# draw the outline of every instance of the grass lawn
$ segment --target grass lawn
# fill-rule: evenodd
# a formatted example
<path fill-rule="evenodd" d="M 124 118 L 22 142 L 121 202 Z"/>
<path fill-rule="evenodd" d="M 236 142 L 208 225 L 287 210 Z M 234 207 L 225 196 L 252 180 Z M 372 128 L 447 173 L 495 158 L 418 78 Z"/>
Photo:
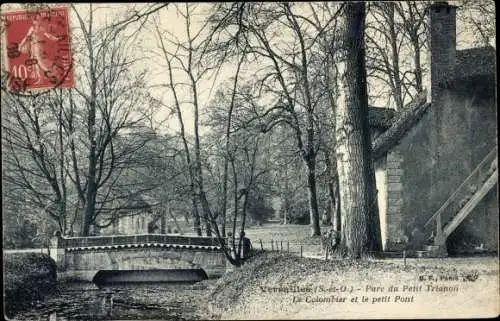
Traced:
<path fill-rule="evenodd" d="M 262 248 L 266 250 L 277 250 L 299 254 L 302 247 L 303 256 L 312 257 L 322 257 L 324 254 L 321 244 L 320 237 L 311 237 L 311 229 L 309 225 L 292 225 L 270 224 L 265 224 L 262 226 L 253 226 L 246 229 L 246 235 L 251 241 L 254 248 L 261 249 L 261 240 L 262 242 Z"/>
<path fill-rule="evenodd" d="M 272 240 L 287 241 L 302 241 L 304 242 L 316 240 L 319 245 L 319 238 L 314 238 L 314 239 L 310 237 L 311 229 L 309 225 L 292 225 L 270 224 L 265 224 L 261 226 L 253 226 L 246 229 L 246 234 L 253 242 L 257 242 L 260 238 L 264 242 L 268 242 Z"/>
<path fill-rule="evenodd" d="M 311 229 L 309 225 L 297 225 L 291 224 L 284 225 L 277 223 L 266 223 L 261 226 L 247 226 L 245 230 L 246 235 L 251 241 L 254 248 L 261 249 L 261 240 L 262 242 L 262 248 L 266 250 L 278 250 L 289 251 L 299 255 L 302 247 L 303 255 L 310 257 L 321 257 L 324 255 L 324 251 L 322 250 L 320 237 L 310 237 Z M 195 233 L 188 229 L 184 235 L 196 235 Z M 228 225 L 226 233 L 233 231 Z"/>

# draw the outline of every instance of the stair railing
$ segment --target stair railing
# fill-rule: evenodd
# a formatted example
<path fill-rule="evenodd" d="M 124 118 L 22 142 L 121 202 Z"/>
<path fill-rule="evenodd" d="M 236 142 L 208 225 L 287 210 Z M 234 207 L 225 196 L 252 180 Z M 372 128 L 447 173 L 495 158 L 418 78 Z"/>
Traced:
<path fill-rule="evenodd" d="M 438 243 L 446 241 L 442 239 L 443 237 L 443 217 L 446 209 L 456 202 L 454 201 L 459 201 L 463 199 L 466 194 L 467 190 L 466 188 L 470 188 L 470 184 L 476 182 L 478 177 L 480 177 L 484 169 L 488 170 L 487 166 L 489 166 L 495 159 L 498 153 L 498 146 L 495 146 L 483 159 L 479 164 L 451 195 L 435 213 L 424 225 L 426 228 L 431 222 L 436 221 L 436 240 Z M 477 189 L 481 188 L 477 185 Z"/>

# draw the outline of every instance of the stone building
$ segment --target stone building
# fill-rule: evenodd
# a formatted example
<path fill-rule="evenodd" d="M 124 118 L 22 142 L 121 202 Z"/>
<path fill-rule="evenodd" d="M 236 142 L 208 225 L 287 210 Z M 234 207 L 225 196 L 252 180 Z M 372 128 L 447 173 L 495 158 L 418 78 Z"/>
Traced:
<path fill-rule="evenodd" d="M 474 48 L 465 50 L 456 50 L 456 7 L 440 2 L 431 5 L 428 10 L 430 45 L 430 76 L 427 93 L 419 96 L 400 113 L 386 114 L 390 121 L 370 121 L 372 127 L 378 196 L 384 251 L 397 251 L 410 248 L 424 250 L 427 241 L 427 249 L 439 254 L 478 250 L 498 251 L 498 199 L 496 78 L 496 50 L 491 47 Z"/>
<path fill-rule="evenodd" d="M 165 234 L 165 214 L 163 209 L 161 206 L 157 206 L 154 200 L 146 196 L 137 195 L 132 198 L 120 209 L 118 214 L 119 218 L 110 226 L 102 229 L 99 232 L 100 235 L 122 235 L 145 234 Z"/>

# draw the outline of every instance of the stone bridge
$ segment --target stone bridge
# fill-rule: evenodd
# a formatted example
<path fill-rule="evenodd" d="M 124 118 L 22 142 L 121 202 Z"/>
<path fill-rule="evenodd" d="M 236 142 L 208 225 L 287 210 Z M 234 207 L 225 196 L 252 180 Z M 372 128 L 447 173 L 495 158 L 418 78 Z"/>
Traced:
<path fill-rule="evenodd" d="M 195 236 L 177 236 L 161 234 L 144 234 L 142 235 L 123 235 L 84 237 L 65 237 L 57 236 L 52 240 L 50 255 L 56 262 L 58 266 L 58 274 L 60 278 L 82 281 L 91 281 L 99 270 L 141 270 L 164 269 L 203 269 L 209 278 L 221 276 L 226 270 L 226 260 L 218 242 L 216 238 Z"/>

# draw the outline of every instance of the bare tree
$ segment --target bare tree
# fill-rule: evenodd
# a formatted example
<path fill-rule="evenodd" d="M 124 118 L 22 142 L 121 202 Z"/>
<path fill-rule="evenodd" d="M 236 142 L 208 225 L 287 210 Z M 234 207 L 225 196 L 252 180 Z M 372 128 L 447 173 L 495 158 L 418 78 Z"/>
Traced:
<path fill-rule="evenodd" d="M 463 31 L 468 31 L 469 33 L 468 40 L 472 39 L 472 45 L 485 46 L 494 46 L 496 39 L 496 21 L 495 2 L 490 0 L 482 0 L 476 1 L 466 0 L 458 1 L 459 7 L 457 14 L 457 19 L 463 23 L 458 26 Z M 474 35 L 474 38 L 469 36 Z"/>
<path fill-rule="evenodd" d="M 199 48 L 204 26 L 197 30 L 192 25 L 192 20 L 193 11 L 196 11 L 196 5 L 184 4 L 175 6 L 176 13 L 180 15 L 185 23 L 186 41 L 178 39 L 167 30 L 162 30 L 157 20 L 154 26 L 161 53 L 165 61 L 168 74 L 168 83 L 162 85 L 170 90 L 173 96 L 174 108 L 179 124 L 189 176 L 192 196 L 192 211 L 194 219 L 194 227 L 197 233 L 201 236 L 200 216 L 198 206 L 201 206 L 207 235 L 211 235 L 210 216 L 211 211 L 206 200 L 204 185 L 201 155 L 200 116 L 200 107 L 199 98 L 200 83 L 207 75 L 211 68 L 202 66 Z M 189 138 L 185 128 L 185 123 L 182 108 L 186 105 L 192 106 L 193 112 L 194 150 L 190 148 Z M 180 93 L 179 87 L 187 88 L 189 92 L 185 101 Z M 183 74 L 179 80 L 179 72 Z"/>
<path fill-rule="evenodd" d="M 316 182 L 316 156 L 318 152 L 318 133 L 315 120 L 315 114 L 324 92 L 314 91 L 314 85 L 311 79 L 310 70 L 317 56 L 324 56 L 319 49 L 319 41 L 328 31 L 338 12 L 327 5 L 309 6 L 306 11 L 308 15 L 299 14 L 297 8 L 300 4 L 283 3 L 279 4 L 261 4 L 224 5 L 218 6 L 218 12 L 211 19 L 215 24 L 215 29 L 232 30 L 233 43 L 245 43 L 248 47 L 248 54 L 264 66 L 256 76 L 259 80 L 258 87 L 268 95 L 279 101 L 261 115 L 255 115 L 253 120 L 262 122 L 263 131 L 268 131 L 278 124 L 287 124 L 293 129 L 297 149 L 303 160 L 308 173 L 307 175 L 312 235 L 320 235 Z M 330 14 L 319 14 L 322 8 Z"/>
<path fill-rule="evenodd" d="M 5 171 L 5 181 L 15 187 L 13 191 L 22 192 L 24 202 L 29 203 L 46 213 L 55 221 L 58 229 L 65 234 L 71 231 L 74 221 L 68 211 L 69 194 L 71 194 L 67 172 L 69 160 L 65 149 L 67 141 L 62 129 L 61 121 L 63 117 L 64 108 L 60 99 L 62 90 L 55 90 L 51 93 L 24 96 L 8 92 L 6 88 L 2 88 L 4 98 L 2 102 L 4 109 L 2 123 L 2 144 L 6 153 L 3 164 Z M 10 196 L 16 198 L 15 194 Z M 44 110 L 42 106 L 49 110 Z"/>
<path fill-rule="evenodd" d="M 394 2 L 382 2 L 370 3 L 368 14 L 368 21 L 366 25 L 367 60 L 368 77 L 374 92 L 382 96 L 387 96 L 392 99 L 396 110 L 402 109 L 407 102 L 412 100 L 415 95 L 423 90 L 423 81 L 424 67 L 421 61 L 422 53 L 427 43 L 426 34 L 426 21 L 425 10 L 428 3 L 420 1 Z M 387 88 L 387 95 L 383 94 Z"/>
<path fill-rule="evenodd" d="M 84 120 L 87 162 L 84 167 L 76 153 L 75 139 L 71 139 L 70 148 L 72 153 L 73 171 L 70 177 L 76 187 L 80 200 L 84 207 L 82 230 L 82 235 L 89 235 L 91 225 L 99 227 L 109 226 L 115 218 L 111 215 L 101 225 L 97 219 L 107 205 L 113 202 L 113 185 L 117 182 L 121 172 L 132 155 L 145 145 L 146 139 L 131 139 L 129 145 L 118 150 L 115 145 L 120 133 L 133 133 L 143 127 L 143 116 L 137 111 L 142 104 L 138 102 L 148 100 L 144 82 L 145 72 L 135 75 L 130 72 L 130 67 L 137 61 L 127 49 L 137 35 L 126 36 L 123 28 L 111 28 L 103 27 L 96 29 L 94 18 L 95 8 L 90 4 L 87 18 L 75 10 L 81 33 L 82 55 L 81 59 L 84 76 L 82 83 L 69 97 L 69 105 L 80 109 Z M 76 129 L 73 123 L 68 123 L 66 130 L 69 135 Z M 81 169 L 85 167 L 84 176 Z"/>
<path fill-rule="evenodd" d="M 225 236 L 227 208 L 228 178 L 229 173 L 228 169 L 230 159 L 234 169 L 234 158 L 231 157 L 231 137 L 232 119 L 236 101 L 236 96 L 240 71 L 245 55 L 243 52 L 238 63 L 233 83 L 231 97 L 229 107 L 227 113 L 227 120 L 225 134 L 225 151 L 223 175 L 222 201 L 221 220 L 220 218 L 222 235 Z M 248 194 L 245 194 L 245 201 L 243 223 L 245 223 Z M 234 238 L 236 226 L 233 221 L 233 236 Z M 236 217 L 237 203 L 235 198 L 235 212 L 234 216 Z M 244 231 L 244 225 L 242 225 L 242 231 Z M 236 176 L 235 179 L 235 190 L 236 188 Z M 251 167 L 253 169 L 253 162 Z"/>
<path fill-rule="evenodd" d="M 15 165 L 10 177 L 15 177 L 14 183 L 30 192 L 31 198 L 57 222 L 61 233 L 72 234 L 75 224 L 81 227 L 81 235 L 88 235 L 93 227 L 99 228 L 109 226 L 116 219 L 115 210 L 126 202 L 123 194 L 117 194 L 120 176 L 130 163 L 131 156 L 143 147 L 148 138 L 133 135 L 144 130 L 143 114 L 140 109 L 149 96 L 145 88 L 144 73 L 132 74 L 129 69 L 136 61 L 128 49 L 128 44 L 134 41 L 134 36 L 125 36 L 122 28 L 96 27 L 94 20 L 95 8 L 90 4 L 87 17 L 74 7 L 79 27 L 75 31 L 75 68 L 82 71 L 77 87 L 73 89 L 54 89 L 36 94 L 7 92 L 6 88 L 2 88 L 7 100 L 1 103 L 7 103 L 11 109 L 13 123 L 9 124 L 8 135 L 2 137 L 12 152 L 11 165 Z M 38 184 L 44 184 L 50 188 L 40 188 Z M 128 195 L 138 191 L 127 191 Z M 122 138 L 128 134 L 128 141 Z M 116 209 L 110 210 L 111 203 Z M 23 163 L 21 157 L 27 162 Z"/>
<path fill-rule="evenodd" d="M 234 244 L 228 252 L 232 254 L 231 263 L 239 267 L 243 259 L 241 233 L 245 231 L 249 209 L 259 186 L 265 185 L 266 174 L 270 173 L 272 169 L 271 162 L 271 136 L 261 132 L 260 126 L 247 126 L 247 119 L 253 117 L 253 110 L 260 108 L 253 99 L 248 86 L 237 86 L 238 71 L 231 81 L 232 86 L 218 92 L 215 99 L 211 102 L 208 123 L 210 130 L 207 140 L 213 143 L 209 146 L 210 152 L 209 157 L 204 157 L 207 161 L 208 172 L 214 172 L 222 174 L 222 179 L 217 179 L 216 174 L 211 176 L 212 183 L 209 189 L 220 195 L 212 195 L 212 199 L 217 198 L 221 199 L 220 210 L 229 209 L 230 202 L 225 194 L 231 191 L 232 197 L 232 221 L 230 225 L 231 233 L 228 244 Z M 225 224 L 217 224 L 223 219 L 217 220 L 213 217 L 212 226 L 218 238 L 222 235 L 221 228 Z M 243 61 L 243 54 L 239 60 L 240 68 Z"/>
<path fill-rule="evenodd" d="M 162 57 L 165 62 L 169 80 L 166 84 L 160 84 L 162 88 L 167 88 L 173 99 L 173 110 L 177 117 L 180 127 L 180 135 L 182 140 L 192 195 L 193 210 L 196 224 L 200 222 L 197 216 L 203 219 L 208 237 L 215 234 L 228 260 L 235 265 L 241 265 L 241 258 L 239 250 L 232 254 L 225 239 L 229 172 L 232 167 L 234 187 L 236 192 L 233 228 L 237 228 L 234 221 L 239 216 L 240 200 L 243 199 L 240 231 L 245 230 L 245 214 L 248 207 L 248 186 L 252 186 L 252 179 L 248 183 L 242 176 L 244 188 L 240 188 L 238 183 L 241 171 L 231 150 L 232 141 L 230 129 L 232 128 L 232 117 L 235 106 L 236 89 L 238 84 L 240 68 L 244 62 L 245 54 L 231 55 L 216 43 L 204 37 L 208 30 L 206 22 L 202 23 L 201 27 L 197 27 L 195 18 L 199 8 L 195 5 L 186 4 L 175 6 L 176 12 L 185 23 L 185 39 L 180 39 L 160 27 L 157 20 L 154 27 Z M 221 186 L 216 186 L 211 182 L 206 183 L 206 176 L 211 174 L 214 169 L 206 154 L 208 140 L 202 144 L 200 132 L 201 111 L 202 107 L 200 91 L 200 83 L 214 77 L 212 70 L 217 73 L 229 57 L 237 57 L 237 68 L 231 86 L 230 102 L 224 118 L 224 145 L 222 179 Z M 193 109 L 193 138 L 189 137 L 186 131 L 184 111 L 185 106 Z M 211 196 L 215 192 L 221 196 L 218 209 Z M 253 156 L 256 150 L 248 150 L 248 157 L 250 164 L 256 164 Z M 201 210 L 202 215 L 198 215 L 198 206 Z M 197 228 L 197 232 L 201 234 L 201 229 Z M 238 237 L 235 231 L 233 238 Z M 208 190 L 206 184 L 211 186 Z M 223 57 L 218 57 L 219 52 Z"/>

